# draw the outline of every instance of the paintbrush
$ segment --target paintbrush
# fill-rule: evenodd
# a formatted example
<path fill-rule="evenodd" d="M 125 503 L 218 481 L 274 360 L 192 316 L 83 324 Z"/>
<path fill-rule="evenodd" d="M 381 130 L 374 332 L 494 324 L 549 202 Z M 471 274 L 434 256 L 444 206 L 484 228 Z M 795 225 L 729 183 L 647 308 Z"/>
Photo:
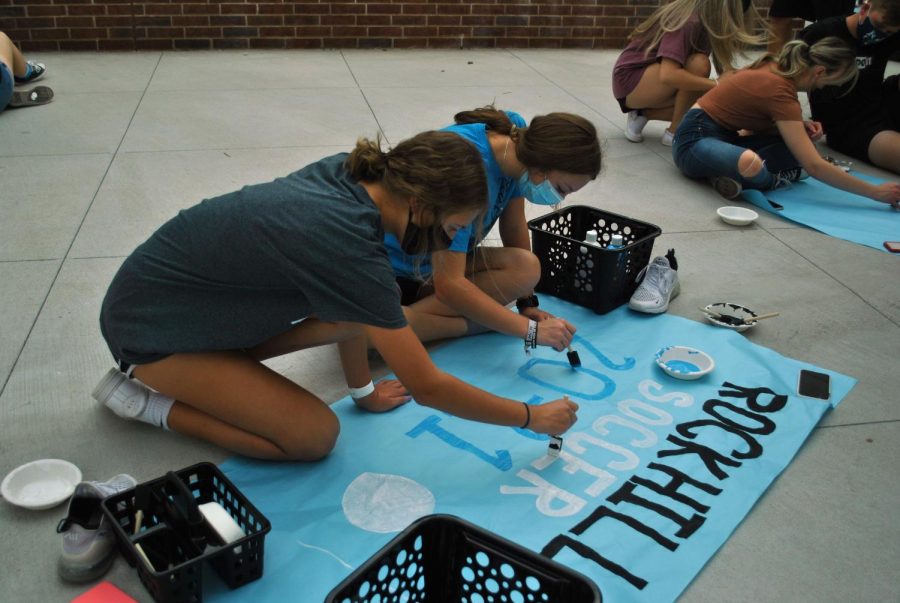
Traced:
<path fill-rule="evenodd" d="M 581 366 L 580 358 L 577 351 L 573 350 L 570 344 L 568 347 L 567 356 L 569 363 L 572 368 L 577 368 Z"/>
<path fill-rule="evenodd" d="M 742 318 L 734 316 L 722 314 L 709 309 L 701 307 L 700 310 L 701 311 L 724 323 L 732 325 L 743 325 L 755 323 L 756 321 L 778 316 L 780 312 L 774 312 L 750 317 Z"/>

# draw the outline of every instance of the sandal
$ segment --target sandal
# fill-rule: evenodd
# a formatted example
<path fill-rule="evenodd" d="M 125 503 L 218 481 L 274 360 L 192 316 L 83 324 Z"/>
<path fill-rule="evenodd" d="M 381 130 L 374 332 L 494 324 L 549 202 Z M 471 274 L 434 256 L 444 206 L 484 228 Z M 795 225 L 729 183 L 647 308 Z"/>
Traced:
<path fill-rule="evenodd" d="M 15 91 L 12 96 L 8 104 L 9 107 L 22 107 L 46 104 L 52 100 L 54 94 L 51 88 L 44 86 L 37 86 L 31 90 L 23 91 Z"/>

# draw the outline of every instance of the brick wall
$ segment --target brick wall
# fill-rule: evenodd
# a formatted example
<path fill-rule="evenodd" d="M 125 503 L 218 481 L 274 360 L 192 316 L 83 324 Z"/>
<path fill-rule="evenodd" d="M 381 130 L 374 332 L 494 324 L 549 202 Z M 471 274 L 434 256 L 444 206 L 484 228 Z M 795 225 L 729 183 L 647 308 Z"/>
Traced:
<path fill-rule="evenodd" d="M 308 0 L 0 0 L 0 26 L 25 52 L 41 50 L 146 50 L 250 48 L 481 48 L 507 47 L 524 48 L 622 48 L 631 29 L 664 0 L 613 0 L 521 1 L 481 0 L 466 3 L 458 0 L 346 0 L 330 1 Z"/>

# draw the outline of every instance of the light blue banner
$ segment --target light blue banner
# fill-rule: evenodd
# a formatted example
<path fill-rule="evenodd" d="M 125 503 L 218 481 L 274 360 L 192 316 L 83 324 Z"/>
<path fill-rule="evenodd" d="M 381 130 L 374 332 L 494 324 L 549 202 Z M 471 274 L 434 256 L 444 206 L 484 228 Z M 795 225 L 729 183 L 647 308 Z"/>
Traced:
<path fill-rule="evenodd" d="M 526 358 L 520 340 L 493 334 L 453 341 L 432 352 L 435 363 L 450 373 L 499 394 L 536 404 L 567 394 L 580 405 L 578 423 L 566 435 L 560 457 L 547 456 L 548 438 L 527 431 L 468 422 L 413 403 L 383 415 L 363 413 L 347 398 L 333 405 L 343 425 L 338 445 L 330 458 L 315 464 L 268 463 L 233 457 L 222 469 L 273 524 L 265 545 L 265 571 L 262 579 L 230 592 L 216 580 L 208 580 L 204 590 L 211 601 L 322 601 L 328 592 L 414 519 L 429 512 L 454 514 L 557 560 L 595 580 L 607 603 L 674 601 L 792 459 L 823 415 L 849 392 L 856 380 L 829 370 L 833 383 L 830 403 L 795 395 L 800 368 L 815 368 L 754 344 L 737 332 L 668 315 L 639 315 L 623 307 L 604 316 L 542 295 L 542 307 L 573 322 L 579 328 L 575 345 L 583 366 L 573 370 L 563 355 L 542 347 Z M 700 348 L 715 359 L 715 370 L 697 381 L 681 381 L 668 376 L 653 362 L 656 350 L 672 344 Z M 778 328 L 777 319 L 754 328 Z"/>
<path fill-rule="evenodd" d="M 864 245 L 887 252 L 883 245 L 885 241 L 900 241 L 900 212 L 885 204 L 835 188 L 813 178 L 794 183 L 789 187 L 768 191 L 746 190 L 741 194 L 744 199 L 762 209 L 838 238 Z M 875 184 L 881 184 L 884 180 L 853 172 L 854 176 Z M 782 206 L 781 210 L 776 209 L 770 201 Z"/>

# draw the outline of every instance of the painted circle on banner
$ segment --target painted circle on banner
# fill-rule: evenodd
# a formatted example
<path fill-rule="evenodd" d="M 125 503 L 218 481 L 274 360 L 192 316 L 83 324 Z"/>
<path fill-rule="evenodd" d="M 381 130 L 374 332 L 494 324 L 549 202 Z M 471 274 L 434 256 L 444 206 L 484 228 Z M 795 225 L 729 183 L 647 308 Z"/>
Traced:
<path fill-rule="evenodd" d="M 429 490 L 417 482 L 402 476 L 367 472 L 356 477 L 345 490 L 342 501 L 343 510 L 349 522 L 355 526 L 368 531 L 379 533 L 399 532 L 420 517 L 433 513 L 435 506 L 435 498 Z"/>

